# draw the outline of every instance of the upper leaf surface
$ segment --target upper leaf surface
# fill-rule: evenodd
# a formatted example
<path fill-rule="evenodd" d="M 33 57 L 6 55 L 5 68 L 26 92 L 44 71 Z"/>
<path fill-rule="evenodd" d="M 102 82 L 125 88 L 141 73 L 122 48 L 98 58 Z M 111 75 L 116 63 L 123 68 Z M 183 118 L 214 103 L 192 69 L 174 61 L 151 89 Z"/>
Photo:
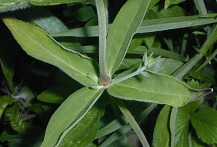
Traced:
<path fill-rule="evenodd" d="M 192 101 L 198 98 L 204 94 L 205 94 L 205 91 L 193 90 L 185 84 L 170 76 L 149 72 L 150 77 L 149 78 L 145 77 L 141 74 L 134 77 L 118 83 L 111 86 L 108 89 L 109 94 L 110 94 L 115 97 L 121 98 L 127 100 L 133 100 L 146 102 L 150 102 L 162 104 L 167 104 L 172 106 L 179 107 L 184 105 L 190 101 Z"/>
<path fill-rule="evenodd" d="M 90 109 L 90 110 L 80 122 L 72 129 L 71 130 L 64 138 L 61 144 L 60 143 L 60 147 L 64 147 L 69 146 L 78 147 L 85 146 L 92 142 L 95 138 L 98 132 L 99 128 L 99 120 L 103 112 L 102 110 L 94 106 Z"/>
<path fill-rule="evenodd" d="M 79 82 L 84 85 L 88 86 L 97 85 L 97 81 L 92 80 L 87 76 L 90 74 L 98 76 L 97 75 L 98 66 L 97 63 L 92 60 L 88 58 L 75 53 L 70 52 L 63 49 L 49 37 L 45 31 L 38 27 L 29 24 L 22 21 L 17 20 L 13 18 L 3 18 L 4 23 L 5 23 L 10 30 L 17 41 L 26 52 L 31 56 L 35 58 L 51 64 L 56 66 L 66 73 L 71 77 Z"/>
<path fill-rule="evenodd" d="M 205 108 L 199 111 L 193 115 L 192 114 L 191 121 L 191 122 L 193 126 L 196 131 L 198 137 L 204 142 L 208 144 L 212 144 L 217 143 L 217 112 L 216 110 L 209 107 L 207 108 Z"/>
<path fill-rule="evenodd" d="M 42 147 L 54 146 L 58 143 L 60 143 L 63 139 L 78 122 L 83 118 L 93 105 L 101 94 L 103 90 L 98 90 L 90 89 L 86 87 L 83 88 L 77 91 L 68 97 L 61 105 L 52 116 L 49 122 L 45 133 L 45 137 L 43 143 L 42 142 Z"/>
<path fill-rule="evenodd" d="M 117 15 L 108 33 L 107 40 L 107 44 L 106 61 L 108 74 L 111 76 L 118 68 L 120 65 L 125 55 L 128 48 L 130 42 L 133 36 L 136 32 L 142 21 L 145 14 L 150 6 L 150 2 L 152 5 L 156 3 L 156 1 L 146 0 L 130 0 L 125 3 L 125 4 L 121 9 Z"/>

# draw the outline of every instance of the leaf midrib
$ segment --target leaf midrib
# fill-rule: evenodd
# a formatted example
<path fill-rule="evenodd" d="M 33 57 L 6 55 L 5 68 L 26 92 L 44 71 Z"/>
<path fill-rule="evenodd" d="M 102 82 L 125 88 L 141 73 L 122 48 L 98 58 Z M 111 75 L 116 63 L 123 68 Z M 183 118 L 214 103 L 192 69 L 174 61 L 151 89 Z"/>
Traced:
<path fill-rule="evenodd" d="M 87 75 L 82 72 L 78 70 L 74 67 L 68 64 L 63 60 L 57 56 L 53 54 L 53 53 L 49 51 L 43 46 L 36 41 L 22 30 L 20 29 L 18 29 L 20 28 L 15 25 L 14 24 L 11 20 L 12 25 L 25 35 L 31 40 L 41 47 L 42 49 L 50 55 L 52 56 L 59 61 L 66 65 L 70 68 L 85 76 Z M 33 28 L 35 31 L 39 31 L 37 30 Z"/>
<path fill-rule="evenodd" d="M 118 59 L 117 57 L 122 48 L 125 41 L 125 39 L 120 46 L 121 48 L 120 48 L 115 56 L 115 59 L 112 65 L 114 65 Z M 139 9 L 140 11 L 141 6 L 141 4 L 138 10 L 137 10 L 135 14 L 133 19 L 130 24 L 132 24 L 133 21 L 134 23 L 135 17 L 138 13 Z M 136 29 L 135 27 L 135 31 L 136 30 L 131 36 L 131 40 L 132 38 L 137 31 L 140 25 L 139 24 Z M 146 9 L 143 15 L 143 18 L 147 10 L 151 0 L 148 1 L 148 6 L 147 4 Z M 129 33 L 131 29 L 129 25 L 128 29 L 127 33 L 126 33 L 124 38 L 126 38 L 126 37 Z M 114 70 L 114 66 L 110 69 L 109 73 L 110 71 L 110 74 L 113 74 Z M 118 68 L 118 67 L 123 60 L 123 58 L 122 58 L 119 64 L 116 68 Z M 111 43 L 112 45 L 113 43 L 115 36 L 114 38 L 113 36 Z M 125 53 L 126 55 L 127 50 L 126 48 L 124 55 Z M 128 42 L 127 46 L 129 46 L 130 42 Z M 118 23 L 118 26 L 120 26 L 121 23 Z M 120 27 L 118 27 L 117 26 L 115 30 L 116 30 Z M 114 36 L 117 34 L 117 31 L 115 31 L 115 35 Z M 138 4 L 138 5 L 140 4 L 144 2 L 142 2 Z M 143 22 L 141 20 L 140 24 Z M 127 11 L 126 9 L 125 12 Z M 123 14 L 125 14 L 124 12 Z M 123 18 L 122 16 L 121 18 Z M 121 22 L 120 20 L 119 22 Z"/>
<path fill-rule="evenodd" d="M 182 96 L 186 97 L 190 97 L 190 95 L 183 95 L 179 96 L 181 95 L 170 94 L 164 93 L 160 93 L 155 91 L 151 91 L 143 89 L 133 87 L 125 85 L 119 83 L 117 84 L 116 84 L 113 86 L 117 85 L 128 88 L 133 89 L 140 91 L 142 91 L 156 94 L 163 95 L 173 96 L 177 96 L 181 97 Z"/>

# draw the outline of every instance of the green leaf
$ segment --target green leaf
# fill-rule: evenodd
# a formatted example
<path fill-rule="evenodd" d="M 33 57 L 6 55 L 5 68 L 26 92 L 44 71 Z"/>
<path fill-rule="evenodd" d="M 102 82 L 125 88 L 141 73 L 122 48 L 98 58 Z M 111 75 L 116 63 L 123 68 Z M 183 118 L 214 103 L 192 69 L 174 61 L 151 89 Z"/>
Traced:
<path fill-rule="evenodd" d="M 216 36 L 217 32 L 217 25 L 216 25 L 208 37 L 208 38 L 204 43 L 200 49 L 200 53 L 203 55 L 206 55 L 207 53 L 213 45 L 215 45 L 216 42 L 217 44 L 217 34 Z"/>
<path fill-rule="evenodd" d="M 173 140 L 174 146 L 178 147 L 189 146 L 190 146 L 188 139 L 189 141 L 189 121 L 191 114 L 195 112 L 201 104 L 203 100 L 204 99 L 201 99 L 190 103 L 182 107 L 178 108 L 173 108 L 173 110 L 176 109 L 177 111 L 176 116 L 172 118 L 172 116 L 170 119 L 173 119 L 174 123 L 174 131 L 175 132 L 171 133 L 171 137 L 173 134 Z"/>
<path fill-rule="evenodd" d="M 88 0 L 28 0 L 30 4 L 37 5 L 44 5 L 42 6 L 49 5 L 54 5 L 65 4 L 72 3 L 85 2 L 89 3 L 92 1 L 90 0 L 86 1 Z"/>
<path fill-rule="evenodd" d="M 204 143 L 208 144 L 212 144 L 217 143 L 217 112 L 216 110 L 209 107 L 207 107 L 197 112 L 191 116 L 191 122 L 193 126 L 196 131 L 197 135 Z"/>
<path fill-rule="evenodd" d="M 202 60 L 203 55 L 199 54 L 196 55 L 192 58 L 180 68 L 174 73 L 173 74 L 174 77 L 180 80 L 184 77 L 183 76 L 187 74 L 200 60 L 201 58 Z"/>
<path fill-rule="evenodd" d="M 174 59 L 176 59 L 181 61 L 185 61 L 188 60 L 184 57 L 172 51 L 169 51 L 164 49 L 152 47 L 148 49 L 144 46 L 140 46 L 136 48 L 127 52 L 129 54 L 138 54 L 145 55 L 143 54 L 147 51 L 149 54 L 153 53 L 153 55 L 167 57 Z"/>
<path fill-rule="evenodd" d="M 77 9 L 73 14 L 74 16 L 77 20 L 82 21 L 84 22 L 89 20 L 96 15 L 94 11 L 93 7 L 89 6 L 85 6 L 87 7 L 82 7 Z"/>
<path fill-rule="evenodd" d="M 147 69 L 156 73 L 165 74 L 169 75 L 173 73 L 175 71 L 180 67 L 181 67 L 183 63 L 181 61 L 168 58 L 161 58 L 159 59 L 155 62 L 154 62 L 152 66 L 148 68 Z"/>
<path fill-rule="evenodd" d="M 18 104 L 15 104 L 11 107 L 7 108 L 5 112 L 5 116 L 10 120 L 10 124 L 11 126 L 14 130 L 19 132 L 24 130 L 24 125 L 20 116 L 19 108 Z"/>
<path fill-rule="evenodd" d="M 203 15 L 207 14 L 207 10 L 205 4 L 203 0 L 194 0 L 194 2 L 199 13 L 199 14 Z"/>
<path fill-rule="evenodd" d="M 15 94 L 14 87 L 14 80 L 13 82 L 14 74 L 14 63 L 16 63 L 12 60 L 16 57 L 14 56 L 13 55 L 14 52 L 10 51 L 10 49 L 2 47 L 1 46 L 0 53 L 0 65 L 2 69 L 3 74 L 6 79 L 11 92 L 13 93 L 11 94 Z"/>
<path fill-rule="evenodd" d="M 113 138 L 115 141 L 115 137 L 119 136 L 117 135 L 118 133 L 125 134 L 124 132 L 126 131 L 127 133 L 131 128 L 131 127 L 127 122 L 126 118 L 123 116 L 119 117 L 121 118 L 117 118 L 113 120 L 113 121 L 109 123 L 105 126 L 101 128 L 100 128 L 99 132 L 97 136 L 97 138 L 100 138 L 112 133 L 113 133 Z M 156 104 L 152 104 L 147 108 L 145 110 L 144 108 L 144 105 L 142 105 L 142 110 L 143 108 L 144 110 L 141 112 L 139 112 L 139 116 L 135 118 L 137 119 L 136 120 L 140 123 L 144 121 L 144 118 L 148 118 L 147 117 L 152 111 L 156 106 Z M 139 110 L 136 108 L 140 107 L 137 105 L 133 105 L 133 107 L 129 106 L 130 107 L 134 109 Z M 125 123 L 124 127 L 122 122 L 123 122 Z M 107 138 L 107 141 L 109 141 L 109 138 Z M 124 130 L 121 128 L 125 128 Z M 118 120 L 121 119 L 122 121 Z M 135 112 L 138 113 L 138 112 L 139 111 Z M 121 130 L 123 131 L 121 132 L 120 130 Z M 118 129 L 119 131 L 117 131 Z M 116 131 L 118 132 L 115 132 Z"/>
<path fill-rule="evenodd" d="M 197 138 L 194 136 L 190 135 L 189 138 L 189 143 L 190 147 L 203 147 L 206 145 L 202 143 L 204 142 L 202 142 Z"/>
<path fill-rule="evenodd" d="M 172 5 L 177 4 L 178 4 L 185 1 L 186 0 L 165 0 L 164 8 L 166 9 L 167 8 Z"/>
<path fill-rule="evenodd" d="M 131 0 L 126 2 L 117 15 L 108 33 L 107 40 L 106 62 L 107 66 L 107 71 L 110 77 L 117 70 L 121 63 L 125 55 L 128 48 L 129 44 L 132 39 L 133 36 L 136 32 L 141 23 L 144 16 L 150 6 L 151 0 Z"/>
<path fill-rule="evenodd" d="M 194 26 L 205 25 L 215 23 L 217 22 L 216 15 L 216 13 L 211 13 L 213 14 L 204 15 L 208 17 L 201 16 L 203 15 L 191 16 L 185 16 L 175 17 L 163 18 L 148 20 L 144 20 L 136 32 L 137 33 L 147 33 L 159 31 L 175 29 L 190 27 Z M 88 27 L 87 27 L 72 29 L 68 31 L 60 32 L 56 33 L 52 33 L 51 36 L 56 37 L 66 36 L 83 37 L 95 37 L 99 36 L 98 31 L 98 26 L 90 26 Z"/>
<path fill-rule="evenodd" d="M 163 9 L 159 11 L 158 9 L 156 12 L 156 13 L 159 18 L 163 18 L 176 17 L 184 16 L 185 14 L 185 10 L 181 7 L 176 5 L 174 6 L 173 6 L 167 9 Z M 154 10 L 157 8 L 153 9 Z"/>
<path fill-rule="evenodd" d="M 169 126 L 169 122 L 171 107 L 167 105 L 165 105 L 158 116 L 154 130 L 153 141 L 152 143 L 153 147 L 169 147 L 170 145 L 170 135 Z"/>
<path fill-rule="evenodd" d="M 58 104 L 60 104 L 71 94 L 71 90 L 70 90 L 65 87 L 60 87 L 61 86 L 57 87 L 53 87 L 46 90 L 41 93 L 37 96 L 37 99 L 43 102 Z"/>
<path fill-rule="evenodd" d="M 34 23 L 43 29 L 47 32 L 50 33 L 54 33 L 58 32 L 67 31 L 68 29 L 66 25 L 59 19 L 55 16 L 47 9 L 43 7 L 33 7 L 35 8 L 27 9 L 24 11 L 19 12 L 17 15 L 20 17 L 24 18 L 26 21 L 27 17 L 29 21 Z"/>
<path fill-rule="evenodd" d="M 31 5 L 29 5 L 27 0 L 1 0 L 0 3 L 0 13 L 3 12 L 11 11 L 21 9 L 23 9 L 30 6 Z"/>
<path fill-rule="evenodd" d="M 99 120 L 103 113 L 102 114 L 102 110 L 94 106 L 90 109 L 90 110 L 80 122 L 72 129 L 69 132 L 64 138 L 62 142 L 59 146 L 62 147 L 70 146 L 77 147 L 85 146 L 90 143 L 94 140 L 98 132 L 99 128 Z"/>
<path fill-rule="evenodd" d="M 5 23 L 10 30 L 17 41 L 26 52 L 31 56 L 35 58 L 59 67 L 59 68 L 77 81 L 84 85 L 89 86 L 97 85 L 98 81 L 95 81 L 87 76 L 90 74 L 95 75 L 97 78 L 97 63 L 93 60 L 78 54 L 74 53 L 64 50 L 49 37 L 46 32 L 39 28 L 35 26 L 29 24 L 22 21 L 17 20 L 13 18 L 3 18 L 4 23 Z"/>
<path fill-rule="evenodd" d="M 217 49 L 215 49 L 215 51 L 208 57 L 207 57 L 206 61 L 197 69 L 200 70 L 201 69 L 209 63 L 210 63 L 212 59 L 214 59 L 217 54 Z"/>
<path fill-rule="evenodd" d="M 9 96 L 5 95 L 5 96 L 0 97 L 0 119 L 6 107 L 11 104 L 15 102 L 15 99 L 14 99 Z"/>
<path fill-rule="evenodd" d="M 177 109 L 178 110 L 174 119 L 175 121 L 174 132 L 173 136 L 174 134 L 174 146 L 188 146 L 188 139 L 189 131 L 188 133 L 189 121 L 189 113 L 186 112 L 184 108 L 183 110 L 182 107 Z"/>
<path fill-rule="evenodd" d="M 132 100 L 144 102 L 150 102 L 162 104 L 167 104 L 173 106 L 179 107 L 184 105 L 191 101 L 197 100 L 199 98 L 208 92 L 210 92 L 210 89 L 206 90 L 198 90 L 192 89 L 183 83 L 170 76 L 166 75 L 153 73 L 148 71 L 150 78 L 147 78 L 142 75 L 141 74 L 126 80 L 110 86 L 108 89 L 109 94 L 110 94 L 115 97 L 127 100 Z M 123 76 L 123 74 L 119 76 L 118 75 L 117 79 L 122 76 Z"/>
<path fill-rule="evenodd" d="M 44 147 L 50 146 L 54 146 L 61 143 L 63 139 L 76 124 L 83 118 L 98 99 L 101 94 L 102 94 L 103 90 L 102 89 L 96 90 L 85 87 L 77 91 L 68 97 L 61 105 L 52 116 L 49 122 L 45 133 L 45 137 L 43 142 L 41 146 Z"/>

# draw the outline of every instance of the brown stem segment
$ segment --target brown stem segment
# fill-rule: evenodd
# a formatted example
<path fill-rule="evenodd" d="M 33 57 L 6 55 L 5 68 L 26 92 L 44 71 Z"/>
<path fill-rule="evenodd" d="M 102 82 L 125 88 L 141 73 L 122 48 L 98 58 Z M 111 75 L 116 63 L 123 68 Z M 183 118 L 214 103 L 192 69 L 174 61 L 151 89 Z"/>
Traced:
<path fill-rule="evenodd" d="M 109 76 L 107 75 L 105 76 L 100 76 L 99 79 L 99 85 L 105 86 L 109 85 L 111 80 Z"/>

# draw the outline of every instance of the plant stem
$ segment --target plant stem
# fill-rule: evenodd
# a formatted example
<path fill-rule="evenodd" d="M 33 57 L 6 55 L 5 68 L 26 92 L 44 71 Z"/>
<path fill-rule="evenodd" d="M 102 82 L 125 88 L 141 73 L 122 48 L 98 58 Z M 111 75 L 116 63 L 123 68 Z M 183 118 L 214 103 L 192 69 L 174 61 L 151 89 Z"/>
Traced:
<path fill-rule="evenodd" d="M 113 81 L 111 84 L 111 85 L 116 84 L 123 81 L 133 77 L 139 74 L 147 68 L 145 67 L 141 67 L 143 68 L 140 68 L 134 72 L 130 74 L 118 79 Z"/>
<path fill-rule="evenodd" d="M 130 124 L 139 138 L 143 146 L 144 147 L 149 147 L 149 145 L 146 138 L 144 134 L 139 126 L 130 112 L 127 108 L 122 100 L 118 99 L 114 99 L 117 104 L 119 107 L 119 108 Z"/>
<path fill-rule="evenodd" d="M 102 78 L 107 77 L 106 59 L 106 44 L 107 28 L 107 16 L 106 18 L 107 9 L 105 9 L 104 2 L 107 2 L 104 0 L 95 0 L 97 11 L 98 18 L 99 32 L 99 63 L 100 77 Z"/>
<path fill-rule="evenodd" d="M 171 147 L 175 147 L 176 143 L 175 139 L 176 127 L 176 120 L 178 109 L 178 107 L 173 107 L 170 118 L 170 125 L 171 139 Z"/>

